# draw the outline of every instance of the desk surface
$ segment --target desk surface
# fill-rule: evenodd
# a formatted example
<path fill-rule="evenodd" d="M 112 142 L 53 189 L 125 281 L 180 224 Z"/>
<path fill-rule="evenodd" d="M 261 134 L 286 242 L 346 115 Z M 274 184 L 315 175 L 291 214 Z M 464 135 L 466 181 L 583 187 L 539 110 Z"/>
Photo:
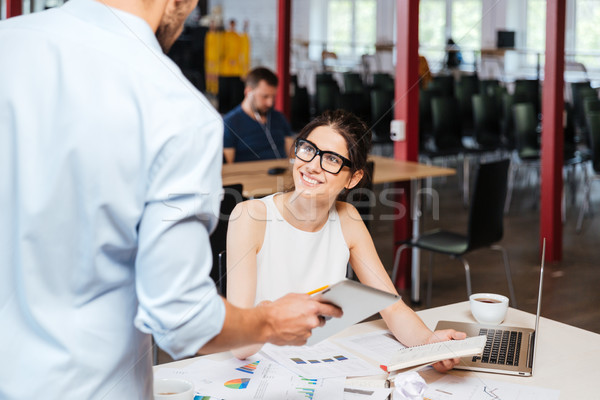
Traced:
<path fill-rule="evenodd" d="M 487 379 L 560 390 L 560 399 L 600 398 L 600 382 L 597 363 L 600 359 L 600 335 L 555 321 L 541 317 L 537 340 L 538 350 L 536 356 L 534 375 L 530 377 L 524 377 L 467 371 L 454 370 L 449 373 L 459 376 L 477 377 L 482 380 Z M 430 329 L 434 329 L 439 320 L 452 320 L 464 322 L 476 322 L 470 312 L 468 301 L 421 311 L 417 313 Z M 509 326 L 521 326 L 534 328 L 536 315 L 510 308 L 502 325 Z M 378 329 L 384 329 L 385 325 L 382 320 L 356 325 L 340 333 L 339 337 L 355 335 Z M 444 375 L 433 371 L 424 377 L 429 383 L 440 378 Z"/>
<path fill-rule="evenodd" d="M 600 335 L 542 317 L 540 323 L 534 377 L 524 377 L 454 370 L 449 373 L 460 376 L 473 376 L 483 380 L 488 379 L 561 390 L 560 399 L 600 398 L 600 381 L 597 366 L 600 356 Z M 468 301 L 417 312 L 429 328 L 433 329 L 440 319 L 468 322 L 475 322 L 470 313 Z M 534 327 L 535 315 L 511 308 L 503 325 Z M 385 323 L 381 320 L 354 325 L 334 337 L 345 337 L 385 328 Z M 153 367 L 157 369 L 163 367 L 182 367 L 194 361 L 194 358 Z M 216 360 L 232 358 L 230 351 L 206 356 Z M 431 371 L 425 377 L 429 384 L 445 375 Z"/>
<path fill-rule="evenodd" d="M 243 183 L 243 193 L 245 197 L 260 197 L 293 188 L 293 180 L 291 174 L 291 165 L 288 159 L 242 162 L 223 165 L 222 175 L 223 185 L 229 185 Z M 378 156 L 369 156 L 370 160 L 374 161 L 374 171 L 373 184 L 404 181 L 431 177 L 446 176 L 455 174 L 454 169 L 444 168 L 405 161 L 399 161 L 389 158 Z M 288 168 L 288 172 L 280 175 L 270 175 L 266 172 L 272 167 L 281 167 Z"/>

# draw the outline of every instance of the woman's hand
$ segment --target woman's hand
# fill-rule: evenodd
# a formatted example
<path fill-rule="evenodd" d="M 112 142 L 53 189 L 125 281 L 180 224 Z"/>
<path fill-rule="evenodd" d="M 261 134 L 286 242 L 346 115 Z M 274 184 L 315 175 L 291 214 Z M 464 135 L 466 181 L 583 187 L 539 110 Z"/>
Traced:
<path fill-rule="evenodd" d="M 456 331 L 452 329 L 448 329 L 444 330 L 439 330 L 434 332 L 429 338 L 427 342 L 428 344 L 431 343 L 441 342 L 451 340 L 462 340 L 466 338 L 466 333 Z M 460 357 L 454 358 L 437 362 L 432 366 L 439 372 L 445 372 L 451 369 L 460 362 Z"/>

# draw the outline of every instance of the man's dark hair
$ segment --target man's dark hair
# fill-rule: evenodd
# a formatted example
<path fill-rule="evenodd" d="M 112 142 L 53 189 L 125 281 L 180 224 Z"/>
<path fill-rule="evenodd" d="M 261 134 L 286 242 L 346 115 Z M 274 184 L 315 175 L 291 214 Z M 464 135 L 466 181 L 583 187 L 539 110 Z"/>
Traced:
<path fill-rule="evenodd" d="M 272 71 L 267 68 L 263 67 L 258 67 L 251 70 L 248 74 L 246 78 L 246 87 L 249 87 L 253 89 L 257 87 L 260 81 L 265 81 L 269 86 L 278 87 L 278 79 L 276 75 Z"/>

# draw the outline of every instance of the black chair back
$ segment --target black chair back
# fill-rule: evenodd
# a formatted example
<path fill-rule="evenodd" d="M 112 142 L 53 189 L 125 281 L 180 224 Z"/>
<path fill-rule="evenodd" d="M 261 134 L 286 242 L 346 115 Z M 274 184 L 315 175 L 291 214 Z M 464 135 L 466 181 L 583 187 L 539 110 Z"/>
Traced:
<path fill-rule="evenodd" d="M 243 200 L 243 186 L 239 184 L 223 186 L 223 198 L 221 202 L 219 220 L 217 226 L 211 235 L 210 240 L 213 259 L 213 264 L 211 272 L 211 277 L 216 283 L 219 291 L 221 295 L 225 296 L 225 276 L 220 274 L 219 269 L 219 254 L 226 250 L 226 240 L 229 218 L 231 213 L 237 204 Z"/>
<path fill-rule="evenodd" d="M 431 100 L 435 97 L 441 97 L 441 90 L 428 88 L 426 89 L 420 89 L 419 100 L 419 135 L 420 145 L 423 145 L 428 138 L 432 136 L 432 119 Z"/>
<path fill-rule="evenodd" d="M 394 92 L 386 89 L 373 89 L 370 94 L 371 100 L 371 124 L 370 124 L 374 134 L 373 141 L 377 143 L 386 142 L 390 142 L 390 124 L 394 115 L 393 105 L 394 99 Z"/>
<path fill-rule="evenodd" d="M 336 110 L 339 106 L 340 96 L 340 92 L 339 87 L 335 81 L 331 81 L 327 82 L 317 82 L 316 89 L 316 106 L 317 116 L 328 110 Z"/>
<path fill-rule="evenodd" d="M 358 73 L 351 72 L 347 72 L 343 74 L 344 88 L 344 93 L 363 93 L 363 83 L 361 78 Z"/>
<path fill-rule="evenodd" d="M 473 122 L 473 116 L 472 95 L 479 93 L 479 87 L 477 77 L 476 75 L 466 75 L 461 77 L 461 79 L 455 82 L 454 92 L 455 96 L 458 100 L 463 127 L 471 126 Z"/>
<path fill-rule="evenodd" d="M 475 138 L 478 144 L 484 146 L 499 146 L 501 141 L 500 132 L 500 121 L 498 113 L 496 111 L 496 106 L 494 98 L 486 95 L 477 94 L 472 96 L 473 115 L 475 134 Z"/>
<path fill-rule="evenodd" d="M 531 155 L 540 150 L 538 139 L 537 127 L 538 123 L 534 106 L 532 103 L 518 103 L 513 106 L 513 114 L 515 129 L 515 135 L 518 154 L 522 157 L 525 153 Z"/>
<path fill-rule="evenodd" d="M 370 222 L 373 218 L 372 214 L 372 210 L 376 200 L 374 196 L 373 187 L 374 161 L 368 161 L 366 167 L 365 175 L 359 184 L 348 192 L 345 196 L 344 200 L 354 205 L 361 216 L 367 228 L 370 228 Z"/>
<path fill-rule="evenodd" d="M 500 84 L 499 80 L 495 79 L 486 79 L 484 80 L 480 80 L 479 83 L 479 93 L 483 95 L 492 96 L 494 96 L 497 90 L 497 88 L 500 88 Z"/>
<path fill-rule="evenodd" d="M 458 149 L 462 148 L 462 130 L 461 121 L 459 115 L 459 107 L 457 99 L 452 97 L 438 97 L 431 100 L 433 124 L 434 141 L 437 149 L 441 150 Z"/>
<path fill-rule="evenodd" d="M 296 87 L 293 95 L 291 98 L 291 117 L 290 122 L 292 130 L 297 131 L 301 130 L 310 120 L 310 99 L 307 88 L 303 87 Z"/>
<path fill-rule="evenodd" d="M 587 117 L 587 121 L 590 138 L 592 153 L 592 162 L 594 170 L 596 173 L 600 174 L 600 112 L 591 112 Z"/>
<path fill-rule="evenodd" d="M 390 74 L 386 73 L 373 73 L 373 88 L 385 90 L 389 90 L 394 91 L 395 87 L 394 78 Z"/>
<path fill-rule="evenodd" d="M 538 80 L 521 79 L 515 81 L 514 95 L 518 100 L 518 102 L 528 102 L 533 104 L 536 114 L 540 112 L 541 109 L 540 104 L 540 85 Z"/>
<path fill-rule="evenodd" d="M 448 97 L 454 97 L 454 77 L 451 75 L 437 75 L 439 76 L 434 76 L 432 80 L 429 85 L 429 88 L 432 88 L 440 90 L 443 96 Z"/>
<path fill-rule="evenodd" d="M 479 166 L 475 180 L 475 184 L 470 206 L 468 233 L 468 249 L 467 251 L 489 246 L 501 240 L 503 236 L 504 203 L 507 191 L 507 183 L 508 171 L 510 162 L 507 158 L 499 161 L 481 164 Z"/>

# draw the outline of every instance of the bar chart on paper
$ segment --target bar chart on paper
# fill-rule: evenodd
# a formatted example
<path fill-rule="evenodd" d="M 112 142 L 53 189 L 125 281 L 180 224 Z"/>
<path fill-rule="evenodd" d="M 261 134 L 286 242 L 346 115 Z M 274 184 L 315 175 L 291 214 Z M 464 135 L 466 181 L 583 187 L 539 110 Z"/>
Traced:
<path fill-rule="evenodd" d="M 310 400 L 312 400 L 314 396 L 315 392 L 315 389 L 313 388 L 306 388 L 298 387 L 296 388 L 299 394 L 304 395 L 304 397 Z"/>
<path fill-rule="evenodd" d="M 280 364 L 284 366 L 298 375 L 309 378 L 324 378 L 354 376 L 364 376 L 381 374 L 381 370 L 355 355 L 326 340 L 312 346 L 275 346 L 268 344 L 263 347 L 262 352 L 273 359 L 278 360 Z"/>
<path fill-rule="evenodd" d="M 255 371 L 260 362 L 260 360 L 252 363 L 250 363 L 238 368 L 236 368 L 237 371 L 244 372 L 250 374 L 254 374 Z"/>
<path fill-rule="evenodd" d="M 515 384 L 487 379 L 483 379 L 472 377 L 461 377 L 448 375 L 428 385 L 424 396 L 424 400 L 502 400 L 506 399 L 517 400 L 558 400 L 560 392 L 556 390 L 545 388 Z"/>

